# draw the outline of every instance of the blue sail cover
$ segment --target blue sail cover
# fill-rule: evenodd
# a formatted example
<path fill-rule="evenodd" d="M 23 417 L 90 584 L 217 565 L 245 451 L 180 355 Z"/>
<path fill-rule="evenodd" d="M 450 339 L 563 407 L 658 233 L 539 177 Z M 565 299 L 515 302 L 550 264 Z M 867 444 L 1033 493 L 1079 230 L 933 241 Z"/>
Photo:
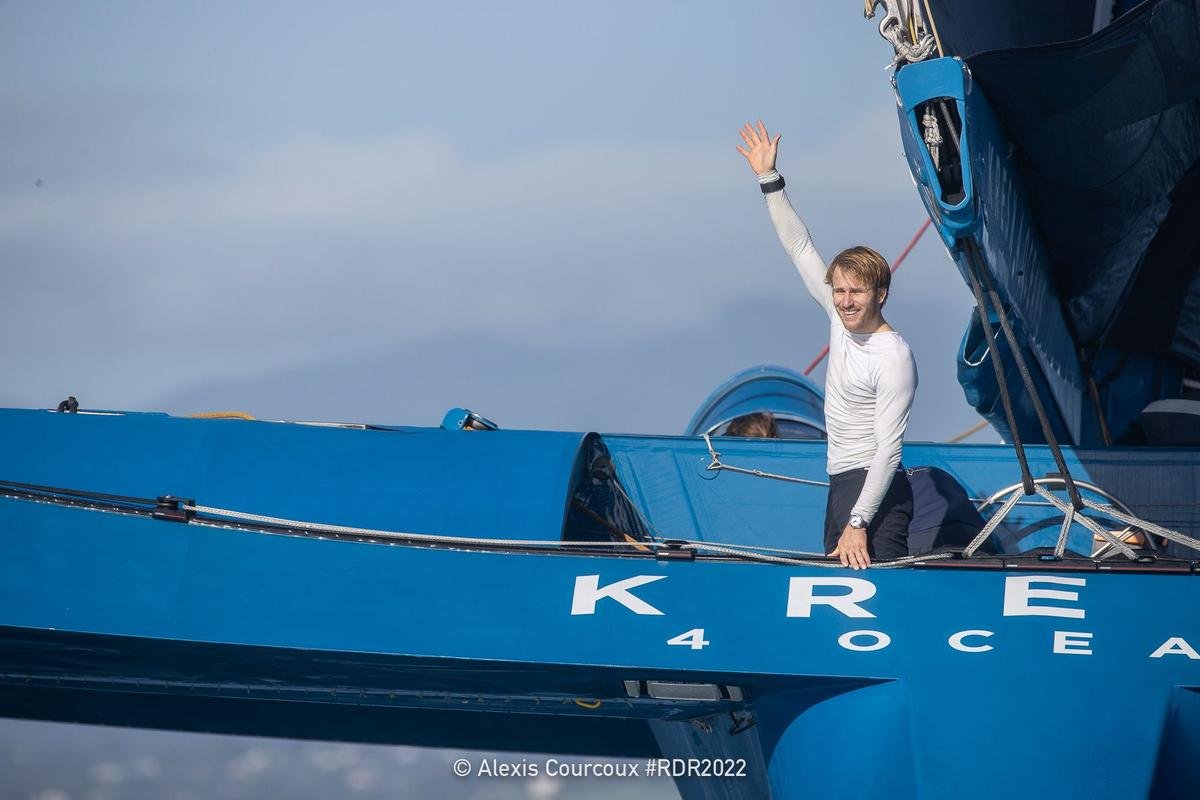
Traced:
<path fill-rule="evenodd" d="M 1200 283 L 1193 281 L 1200 258 L 1200 229 L 1193 224 L 1200 209 L 1200 105 L 1200 25 L 1193 0 L 1166 0 L 1147 4 L 1085 41 L 1018 51 L 995 51 L 968 59 L 971 70 L 1022 152 L 1022 171 L 1046 243 L 1056 267 L 1056 281 L 1080 343 L 1097 345 L 1116 324 L 1122 332 L 1121 344 L 1134 349 L 1170 352 L 1177 319 L 1182 348 L 1175 352 L 1199 363 Z M 1172 258 L 1151 246 L 1167 238 L 1180 241 L 1182 251 Z"/>
<path fill-rule="evenodd" d="M 1093 32 L 1096 0 L 992 0 L 982 3 L 971 0 L 930 0 L 930 7 L 946 54 L 965 58 L 987 51 L 1034 46 L 1083 38 Z"/>
<path fill-rule="evenodd" d="M 1097 9 L 1091 0 L 1048 3 L 1012 0 L 982 4 L 960 0 L 933 0 L 933 12 L 946 53 L 964 58 L 973 81 L 982 89 L 1012 144 L 1036 228 L 1049 259 L 1050 279 L 1080 359 L 1098 385 L 1101 411 L 1115 439 L 1124 433 L 1149 401 L 1178 393 L 1180 368 L 1200 365 L 1200 228 L 1194 222 L 1200 214 L 1200 14 L 1196 0 L 1155 0 L 1141 4 L 1093 35 Z M 1015 311 L 1037 337 L 1039 314 L 1016 300 Z M 1077 441 L 1095 438 L 1094 426 L 1070 425 Z M 1117 4 L 1113 8 L 1118 15 L 1131 4 Z M 1003 265 L 1018 272 L 1028 265 Z M 1012 276 L 996 275 L 1003 286 Z"/>

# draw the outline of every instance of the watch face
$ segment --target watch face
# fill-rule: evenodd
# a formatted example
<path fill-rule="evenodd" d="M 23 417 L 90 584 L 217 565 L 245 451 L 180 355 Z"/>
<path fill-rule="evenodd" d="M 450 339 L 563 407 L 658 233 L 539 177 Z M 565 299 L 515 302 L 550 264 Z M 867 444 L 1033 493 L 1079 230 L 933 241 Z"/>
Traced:
<path fill-rule="evenodd" d="M 856 514 L 850 517 L 850 523 L 852 527 L 857 528 L 864 528 L 865 526 L 864 520 L 861 516 Z"/>

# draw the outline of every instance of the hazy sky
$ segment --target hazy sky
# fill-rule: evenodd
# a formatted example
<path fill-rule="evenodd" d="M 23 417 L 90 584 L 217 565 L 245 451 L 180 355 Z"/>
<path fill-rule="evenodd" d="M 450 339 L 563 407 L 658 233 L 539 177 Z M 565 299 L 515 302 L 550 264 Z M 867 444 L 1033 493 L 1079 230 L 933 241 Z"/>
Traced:
<path fill-rule="evenodd" d="M 72 393 L 87 407 L 197 411 L 238 408 L 262 417 L 437 424 L 445 408 L 466 404 L 506 426 L 678 433 L 707 393 L 737 369 L 764 362 L 803 368 L 825 343 L 826 326 L 772 232 L 753 177 L 734 148 L 740 123 L 760 116 L 784 135 L 779 166 L 824 255 L 863 241 L 894 258 L 925 218 L 900 154 L 887 46 L 856 2 L 668 3 L 552 3 L 40 2 L 0 3 L 0 305 L 0 405 L 49 406 Z M 971 309 L 969 294 L 931 233 L 899 272 L 886 310 L 916 352 L 921 380 L 909 438 L 944 439 L 976 421 L 954 378 L 954 354 Z"/>
<path fill-rule="evenodd" d="M 0 405 L 46 407 L 73 393 L 88 407 L 190 412 L 237 408 L 264 417 L 436 424 L 449 406 L 468 405 L 506 426 L 677 433 L 710 390 L 738 369 L 764 362 L 803 368 L 825 343 L 827 325 L 774 237 L 753 177 L 734 148 L 741 122 L 759 117 L 784 134 L 780 165 L 824 255 L 864 242 L 894 258 L 925 218 L 902 161 L 884 44 L 857 2 L 496 3 L 62 2 L 0 2 Z M 954 379 L 954 356 L 972 303 L 942 248 L 930 234 L 899 272 L 887 309 L 916 352 L 921 379 L 909 438 L 944 439 L 976 421 Z M 139 752 L 157 735 L 80 729 L 70 738 L 48 725 L 70 767 L 94 738 Z M 0 722 L 0 741 L 25 742 L 30 726 Z M 385 758 L 364 747 L 363 764 Z"/>

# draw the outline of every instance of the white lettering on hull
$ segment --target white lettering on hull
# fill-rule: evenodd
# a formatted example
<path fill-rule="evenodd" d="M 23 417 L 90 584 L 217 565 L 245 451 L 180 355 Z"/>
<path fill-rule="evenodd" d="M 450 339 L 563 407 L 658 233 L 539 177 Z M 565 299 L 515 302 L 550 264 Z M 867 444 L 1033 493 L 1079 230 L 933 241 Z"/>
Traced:
<path fill-rule="evenodd" d="M 1086 632 L 1055 631 L 1053 651 L 1056 654 L 1092 655 L 1090 643 L 1094 633 Z"/>
<path fill-rule="evenodd" d="M 862 605 L 877 594 L 877 585 L 865 579 L 848 577 L 789 577 L 786 610 L 787 618 L 812 618 L 816 606 L 826 606 L 847 618 L 877 618 Z M 1080 603 L 1080 593 L 1076 591 L 1042 588 L 1046 585 L 1085 587 L 1087 579 L 1039 575 L 1005 577 L 1003 611 L 1005 617 L 1036 616 L 1082 619 L 1087 615 L 1084 608 L 1050 604 L 1034 604 L 1033 600 Z M 665 579 L 666 575 L 639 575 L 601 586 L 599 575 L 576 576 L 571 608 L 571 615 L 594 615 L 598 602 L 606 598 L 615 601 L 637 615 L 667 616 L 664 612 L 633 594 L 632 589 Z M 873 652 L 889 648 L 893 640 L 889 634 L 879 630 L 855 630 L 840 635 L 836 643 L 843 649 L 855 652 Z M 997 632 L 984 629 L 968 629 L 953 633 L 945 640 L 952 650 L 970 654 L 986 653 L 997 649 L 990 641 Z M 1093 655 L 1093 632 L 1054 630 L 1051 650 L 1054 655 Z M 1200 652 L 1183 637 L 1171 636 L 1150 653 L 1148 658 L 1161 659 L 1167 656 L 1181 656 L 1193 661 L 1200 661 Z M 686 644 L 698 652 L 710 644 L 703 628 L 696 628 L 667 640 L 668 644 Z"/>
<path fill-rule="evenodd" d="M 868 652 L 880 650 L 889 646 L 891 642 L 890 636 L 879 631 L 869 630 L 860 630 L 844 633 L 838 639 L 838 644 L 845 649 L 858 652 Z M 854 640 L 865 637 L 870 639 L 870 643 L 859 643 Z"/>
<path fill-rule="evenodd" d="M 636 576 L 619 581 L 603 587 L 599 587 L 599 575 L 585 575 L 576 577 L 571 610 L 571 615 L 591 615 L 595 613 L 596 604 L 600 599 L 608 598 L 616 601 L 635 613 L 641 615 L 662 615 L 665 613 L 630 593 L 630 589 L 666 578 L 666 575 L 652 576 Z"/>
<path fill-rule="evenodd" d="M 989 644 L 968 645 L 964 640 L 968 637 L 972 637 L 985 638 L 993 636 L 995 632 L 984 630 L 964 630 L 951 635 L 948 640 L 949 647 L 962 652 L 973 653 L 977 653 L 990 651 L 995 648 Z"/>
<path fill-rule="evenodd" d="M 1031 605 L 1030 600 L 1037 599 L 1079 602 L 1079 592 L 1032 588 L 1034 583 L 1075 586 L 1084 587 L 1087 579 L 1046 576 L 1033 577 L 1006 577 L 1003 610 L 1003 616 L 1047 616 L 1082 619 L 1086 616 L 1083 608 L 1065 608 L 1060 606 L 1038 605 Z"/>
<path fill-rule="evenodd" d="M 875 584 L 867 580 L 855 578 L 794 577 L 790 578 L 786 617 L 811 618 L 813 605 L 826 605 L 835 609 L 848 618 L 875 618 L 874 614 L 861 607 L 859 603 L 866 601 L 875 595 L 877 591 Z M 817 587 L 840 587 L 850 590 L 844 594 L 816 595 L 813 590 Z"/>
<path fill-rule="evenodd" d="M 1200 654 L 1184 639 L 1180 637 L 1172 637 L 1167 640 L 1148 657 L 1153 658 L 1161 658 L 1166 655 L 1184 655 L 1191 660 L 1200 660 Z"/>

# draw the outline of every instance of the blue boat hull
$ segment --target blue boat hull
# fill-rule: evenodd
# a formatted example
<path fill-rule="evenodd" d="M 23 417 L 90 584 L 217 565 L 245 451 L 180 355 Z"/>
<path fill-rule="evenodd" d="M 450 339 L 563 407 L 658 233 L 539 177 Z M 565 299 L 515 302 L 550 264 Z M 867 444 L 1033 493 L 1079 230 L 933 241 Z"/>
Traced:
<path fill-rule="evenodd" d="M 653 758 L 719 758 L 744 767 L 746 778 L 681 778 L 684 796 L 776 797 L 1184 797 L 1200 778 L 1197 741 L 1200 730 L 1200 640 L 1191 563 L 1164 563 L 1158 572 L 1101 569 L 1092 561 L 1051 564 L 1021 559 L 865 572 L 709 558 L 667 561 L 630 548 L 613 554 L 532 552 L 513 546 L 439 546 L 339 540 L 232 524 L 190 524 L 10 496 L 0 499 L 0 709 L 11 716 L 238 733 Z M 269 426 L 154 418 L 123 420 L 145 435 L 131 441 L 131 453 L 171 447 L 170 426 Z M 713 699 L 649 697 L 651 683 L 717 688 Z M 640 438 L 654 452 L 691 462 L 697 440 Z M 647 492 L 650 469 L 630 477 L 630 450 L 614 436 L 610 445 L 634 492 Z M 114 423 L 48 417 L 83 443 L 86 428 Z M 118 477 L 132 456 L 128 452 L 94 488 L 132 488 Z M 325 441 L 351 440 L 362 431 L 321 431 Z M 274 474 L 304 469 L 280 452 Z M 763 444 L 762 457 L 808 444 Z M 817 516 L 795 518 L 793 527 L 818 529 Z M 303 440 L 311 431 L 280 425 L 287 434 Z M 477 446 L 494 447 L 509 434 L 456 434 L 499 437 Z M 1011 465 L 994 459 L 991 468 L 1000 475 Z M 420 440 L 391 437 L 389 448 Z"/>

